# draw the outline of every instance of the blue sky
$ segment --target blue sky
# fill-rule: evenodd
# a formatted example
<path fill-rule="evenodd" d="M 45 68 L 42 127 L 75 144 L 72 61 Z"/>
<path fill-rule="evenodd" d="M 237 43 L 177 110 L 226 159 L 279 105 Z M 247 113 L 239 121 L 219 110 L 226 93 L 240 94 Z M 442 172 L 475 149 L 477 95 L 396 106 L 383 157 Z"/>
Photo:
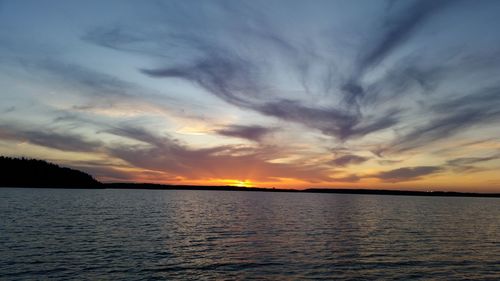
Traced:
<path fill-rule="evenodd" d="M 104 181 L 140 181 L 170 183 L 255 185 L 300 188 L 310 186 L 500 191 L 500 177 L 496 172 L 500 166 L 500 83 L 499 1 L 355 1 L 0 1 L 0 154 L 41 158 L 84 170 Z"/>

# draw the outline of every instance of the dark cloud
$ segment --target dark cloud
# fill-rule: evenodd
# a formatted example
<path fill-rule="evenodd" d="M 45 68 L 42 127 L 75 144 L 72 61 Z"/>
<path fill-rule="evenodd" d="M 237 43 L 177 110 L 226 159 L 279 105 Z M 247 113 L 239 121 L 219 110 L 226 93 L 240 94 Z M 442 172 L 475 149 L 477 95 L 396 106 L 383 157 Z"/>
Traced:
<path fill-rule="evenodd" d="M 447 161 L 446 164 L 451 168 L 456 171 L 461 172 L 467 171 L 468 172 L 474 171 L 478 171 L 482 170 L 473 165 L 475 164 L 500 159 L 500 154 L 496 154 L 494 155 L 483 157 L 465 157 L 452 159 Z"/>
<path fill-rule="evenodd" d="M 345 166 L 355 164 L 360 164 L 367 161 L 369 158 L 356 155 L 343 155 L 329 162 L 331 164 L 338 166 Z"/>
<path fill-rule="evenodd" d="M 10 113 L 15 111 L 16 109 L 16 107 L 15 106 L 11 106 L 6 108 L 1 112 L 5 114 L 6 113 Z"/>
<path fill-rule="evenodd" d="M 484 75 L 484 77 L 496 77 L 500 70 L 500 52 L 496 50 L 486 53 L 471 53 L 461 46 L 453 49 L 439 52 L 434 58 L 430 59 L 425 54 L 419 53 L 415 53 L 406 56 L 393 63 L 385 72 L 383 76 L 373 82 L 366 85 L 366 92 L 370 93 L 362 100 L 361 105 L 377 107 L 389 103 L 394 103 L 398 102 L 402 104 L 408 101 L 409 96 L 417 97 L 421 95 L 429 102 L 440 102 L 435 98 L 445 94 L 441 86 L 447 87 L 451 83 L 455 83 L 464 79 L 469 79 L 472 73 Z M 477 85 L 479 88 L 483 85 Z"/>
<path fill-rule="evenodd" d="M 306 106 L 296 101 L 288 100 L 282 100 L 274 102 L 270 102 L 262 105 L 256 106 L 256 110 L 264 115 L 271 116 L 305 125 L 313 128 L 318 129 L 327 135 L 338 136 L 343 139 L 350 135 L 353 126 L 359 124 L 359 116 L 351 115 L 346 112 L 332 108 L 317 108 Z"/>
<path fill-rule="evenodd" d="M 377 162 L 381 165 L 394 165 L 394 164 L 403 162 L 403 160 L 394 160 L 384 159 L 382 160 L 378 160 Z"/>
<path fill-rule="evenodd" d="M 91 165 L 82 165 L 68 164 L 67 166 L 90 174 L 99 180 L 110 182 L 133 181 L 138 179 L 138 175 L 130 171 L 125 170 L 121 170 L 111 166 L 103 166 L 96 163 Z M 161 178 L 160 176 L 156 178 Z"/>
<path fill-rule="evenodd" d="M 259 106 L 255 109 L 262 114 L 305 125 L 306 126 L 317 129 L 324 133 L 325 135 L 334 136 L 341 140 L 345 140 L 366 135 L 370 133 L 388 128 L 398 122 L 398 112 L 393 111 L 381 117 L 374 117 L 367 120 L 363 119 L 361 115 L 357 114 L 352 114 L 346 111 L 333 108 L 322 108 L 305 106 L 296 101 L 285 100 L 275 102 L 271 102 Z"/>
<path fill-rule="evenodd" d="M 450 160 L 446 161 L 448 165 L 457 166 L 468 165 L 483 162 L 494 160 L 500 158 L 500 155 L 492 155 L 494 156 L 482 157 L 471 157 L 457 158 Z"/>
<path fill-rule="evenodd" d="M 80 135 L 56 132 L 48 128 L 44 131 L 40 129 L 23 128 L 20 126 L 4 125 L 0 125 L 0 139 L 10 141 L 27 142 L 32 144 L 65 151 L 84 152 L 96 152 L 102 147 L 102 143 L 98 141 L 91 141 Z"/>
<path fill-rule="evenodd" d="M 433 114 L 434 117 L 424 125 L 417 127 L 413 130 L 399 138 L 385 150 L 391 152 L 401 152 L 424 146 L 436 141 L 450 137 L 458 133 L 463 132 L 468 128 L 473 126 L 486 124 L 500 120 L 500 88 L 490 88 L 477 93 L 467 95 L 438 103 L 432 105 L 429 112 Z"/>
<path fill-rule="evenodd" d="M 413 1 L 408 7 L 387 16 L 382 27 L 377 34 L 379 38 L 372 39 L 370 43 L 365 45 L 370 49 L 361 51 L 361 58 L 356 66 L 355 71 L 347 81 L 342 88 L 344 95 L 344 101 L 348 106 L 352 106 L 359 111 L 360 104 L 363 98 L 367 97 L 367 91 L 363 86 L 360 81 L 369 68 L 374 67 L 410 38 L 419 27 L 425 23 L 428 18 L 451 3 L 453 1 L 445 0 L 436 1 L 432 0 L 421 0 L 419 1 Z M 391 3 L 389 11 L 395 10 Z M 427 83 L 424 81 L 418 81 L 421 83 Z M 406 4 L 408 2 L 401 2 Z"/>
<path fill-rule="evenodd" d="M 438 113 L 442 113 L 443 114 L 448 113 L 452 110 L 459 111 L 485 111 L 489 114 L 497 114 L 499 110 L 497 106 L 500 104 L 500 87 L 492 87 L 481 89 L 479 91 L 452 99 L 449 99 L 435 104 L 431 106 L 432 110 Z"/>
<path fill-rule="evenodd" d="M 367 86 L 367 91 L 371 94 L 361 101 L 361 105 L 370 105 L 374 107 L 401 100 L 405 98 L 410 94 L 428 94 L 433 92 L 443 81 L 446 76 L 450 71 L 449 67 L 445 67 L 441 65 L 437 66 L 419 66 L 415 59 L 407 59 L 394 66 L 381 78 Z"/>
<path fill-rule="evenodd" d="M 352 183 L 357 182 L 362 179 L 362 178 L 357 175 L 353 174 L 343 177 L 332 177 L 331 182 L 341 182 Z"/>
<path fill-rule="evenodd" d="M 455 112 L 448 116 L 432 120 L 425 125 L 418 127 L 414 130 L 398 139 L 392 146 L 390 149 L 401 152 L 428 145 L 436 141 L 447 138 L 459 132 L 463 132 L 466 128 L 471 126 L 484 120 L 486 116 L 482 112 L 472 111 L 465 112 Z"/>
<path fill-rule="evenodd" d="M 275 130 L 274 128 L 269 128 L 255 125 L 253 126 L 235 125 L 231 125 L 231 126 L 217 130 L 216 133 L 225 136 L 241 138 L 250 140 L 255 141 L 259 141 L 265 136 Z"/>
<path fill-rule="evenodd" d="M 251 106 L 249 95 L 253 95 L 263 92 L 259 87 L 260 83 L 257 79 L 256 74 L 253 70 L 253 65 L 249 62 L 239 56 L 232 54 L 230 50 L 216 50 L 213 46 L 211 51 L 207 51 L 207 56 L 188 65 L 149 70 L 145 69 L 140 71 L 152 77 L 175 78 L 182 78 L 193 82 L 227 102 L 238 106 L 247 107 Z"/>
<path fill-rule="evenodd" d="M 424 176 L 441 172 L 443 168 L 435 166 L 419 166 L 415 167 L 407 167 L 381 172 L 373 176 L 386 182 L 399 182 L 416 180 L 423 176 Z"/>
<path fill-rule="evenodd" d="M 92 175 L 101 181 L 106 182 L 151 182 L 160 183 L 159 181 L 165 182 L 163 181 L 175 182 L 179 180 L 175 175 L 171 175 L 165 172 L 161 171 L 142 170 L 132 169 L 127 165 L 123 165 L 103 160 L 102 162 L 92 161 L 52 161 L 56 163 L 61 163 L 65 166 L 86 172 Z"/>
<path fill-rule="evenodd" d="M 107 74 L 96 72 L 80 66 L 55 60 L 43 60 L 29 61 L 21 58 L 18 62 L 23 68 L 34 75 L 39 79 L 50 80 L 50 82 L 56 82 L 58 86 L 68 86 L 77 91 L 84 90 L 85 94 L 95 98 L 99 97 L 112 99 L 113 98 L 124 98 L 133 96 L 132 93 L 137 91 L 138 87 L 132 83 L 127 82 Z"/>
<path fill-rule="evenodd" d="M 150 144 L 150 145 L 159 147 L 162 146 L 166 146 L 174 148 L 179 146 L 176 141 L 172 139 L 168 136 L 163 137 L 157 136 L 147 131 L 146 129 L 137 127 L 127 126 L 117 126 L 106 130 L 106 132 L 115 135 L 124 137 L 135 140 L 140 141 L 146 144 Z"/>
<path fill-rule="evenodd" d="M 420 26 L 425 23 L 428 18 L 440 10 L 454 2 L 450 0 L 417 0 L 410 4 L 408 7 L 394 15 L 389 15 L 384 23 L 380 38 L 376 42 L 372 42 L 370 49 L 363 58 L 360 63 L 360 68 L 363 69 L 374 65 L 378 63 L 390 54 L 394 50 L 409 39 Z"/>
<path fill-rule="evenodd" d="M 384 116 L 367 121 L 362 119 L 361 114 L 353 114 L 343 110 L 332 108 L 322 108 L 306 106 L 298 101 L 284 99 L 275 101 L 264 101 L 253 98 L 246 93 L 263 93 L 257 83 L 257 79 L 252 76 L 242 61 L 236 62 L 225 57 L 224 59 L 213 58 L 189 67 L 172 68 L 157 70 L 143 70 L 144 73 L 155 77 L 181 77 L 195 82 L 212 93 L 237 106 L 254 110 L 262 114 L 305 125 L 319 130 L 327 135 L 334 136 L 344 140 L 354 137 L 358 137 L 390 127 L 398 122 L 397 112 L 393 111 Z"/>
<path fill-rule="evenodd" d="M 145 37 L 145 33 L 133 33 L 132 29 L 119 26 L 113 27 L 98 27 L 91 30 L 85 34 L 82 38 L 84 41 L 104 47 L 120 51 L 130 52 L 140 54 L 144 54 L 146 49 L 149 56 L 168 57 L 163 53 L 161 52 L 162 44 L 144 45 Z"/>

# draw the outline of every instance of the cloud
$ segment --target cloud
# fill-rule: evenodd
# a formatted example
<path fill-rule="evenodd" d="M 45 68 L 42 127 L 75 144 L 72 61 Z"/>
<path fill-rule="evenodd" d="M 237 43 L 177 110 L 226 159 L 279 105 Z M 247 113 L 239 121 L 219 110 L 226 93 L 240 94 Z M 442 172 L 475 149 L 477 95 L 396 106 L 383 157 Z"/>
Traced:
<path fill-rule="evenodd" d="M 444 62 L 440 65 L 420 65 L 416 57 L 403 59 L 386 71 L 385 75 L 374 82 L 366 86 L 366 91 L 371 93 L 361 101 L 361 105 L 369 105 L 376 107 L 389 103 L 394 103 L 399 100 L 404 105 L 404 98 L 407 98 L 410 94 L 416 95 L 420 94 L 427 95 L 433 93 L 444 80 L 448 76 L 452 73 L 452 65 L 444 66 Z"/>
<path fill-rule="evenodd" d="M 500 154 L 496 154 L 494 155 L 483 157 L 465 157 L 452 159 L 447 161 L 446 164 L 454 170 L 460 172 L 468 171 L 469 172 L 477 170 L 481 170 L 472 164 L 475 164 L 500 159 Z"/>
<path fill-rule="evenodd" d="M 330 163 L 337 166 L 346 166 L 354 164 L 360 164 L 368 160 L 369 158 L 356 155 L 343 155 L 329 162 Z"/>
<path fill-rule="evenodd" d="M 172 117 L 200 120 L 206 107 L 200 103 L 190 101 L 189 105 L 193 110 L 189 113 L 184 110 L 185 104 L 182 100 L 167 93 L 161 93 L 157 91 L 90 68 L 54 59 L 27 60 L 23 58 L 8 61 L 14 67 L 22 67 L 29 75 L 23 78 L 51 85 L 54 92 L 65 92 L 65 100 L 73 103 L 72 108 L 65 110 L 85 112 L 92 114 L 109 116 L 113 117 L 141 115 L 165 115 Z M 210 119 L 205 115 L 202 119 Z"/>
<path fill-rule="evenodd" d="M 457 158 L 450 160 L 447 161 L 447 164 L 454 166 L 459 166 L 472 164 L 489 161 L 494 160 L 500 158 L 500 155 L 492 155 L 494 156 L 482 157 L 471 157 Z"/>
<path fill-rule="evenodd" d="M 483 90 L 477 93 L 470 94 L 431 105 L 430 109 L 430 113 L 434 113 L 430 120 L 424 125 L 416 127 L 415 129 L 400 137 L 394 142 L 383 150 L 390 152 L 402 152 L 430 144 L 433 142 L 450 137 L 458 133 L 463 132 L 470 127 L 478 125 L 484 125 L 489 123 L 498 121 L 500 118 L 500 88 L 496 87 Z"/>
<path fill-rule="evenodd" d="M 319 130 L 325 134 L 344 140 L 355 137 L 360 137 L 370 133 L 388 128 L 398 122 L 397 111 L 392 111 L 384 116 L 369 121 L 363 120 L 361 115 L 350 113 L 344 110 L 328 107 L 323 108 L 307 106 L 295 100 L 283 99 L 272 101 L 267 101 L 260 99 L 256 99 L 256 93 L 262 94 L 262 87 L 258 83 L 256 78 L 250 74 L 249 68 L 239 58 L 236 62 L 227 57 L 221 58 L 210 58 L 189 67 L 172 68 L 152 70 L 142 70 L 143 73 L 156 77 L 179 77 L 192 81 L 226 101 L 237 106 L 253 110 L 265 115 L 300 124 Z"/>
<path fill-rule="evenodd" d="M 99 180 L 106 181 L 106 182 L 133 181 L 137 180 L 140 173 L 127 170 L 121 170 L 116 168 L 116 167 L 100 165 L 99 163 L 95 163 L 87 165 L 83 165 L 73 164 L 70 162 L 67 166 L 75 169 L 83 171 L 91 175 Z"/>
<path fill-rule="evenodd" d="M 102 143 L 98 141 L 91 141 L 80 135 L 65 133 L 60 133 L 53 131 L 47 127 L 45 132 L 39 129 L 22 128 L 21 126 L 5 125 L 0 125 L 0 139 L 11 141 L 26 142 L 37 145 L 60 150 L 64 151 L 85 152 L 96 152 L 102 147 Z"/>
<path fill-rule="evenodd" d="M 16 141 L 23 141 L 67 151 L 94 152 L 93 157 L 109 157 L 128 167 L 87 165 L 111 177 L 125 179 L 124 170 L 146 179 L 157 177 L 174 181 L 179 178 L 249 177 L 277 181 L 283 177 L 316 181 L 337 181 L 354 182 L 367 175 L 356 170 L 356 165 L 372 159 L 371 164 L 387 169 L 415 165 L 430 155 L 448 172 L 490 166 L 486 157 L 457 158 L 459 146 L 485 136 L 496 139 L 495 125 L 500 119 L 500 90 L 496 86 L 499 70 L 498 37 L 490 27 L 499 22 L 494 12 L 499 4 L 489 1 L 477 5 L 451 0 L 416 0 L 367 3 L 362 7 L 352 2 L 321 1 L 311 4 L 298 1 L 277 1 L 270 3 L 259 1 L 215 1 L 198 3 L 175 1 L 136 4 L 112 13 L 105 12 L 91 21 L 75 21 L 68 27 L 82 35 L 80 45 L 63 30 L 55 30 L 58 36 L 41 37 L 20 25 L 24 17 L 9 17 L 6 23 L 19 29 L 1 40 L 0 70 L 6 104 L 0 110 L 0 115 L 15 120 L 29 120 L 30 124 L 3 126 L 0 137 Z M 190 146 L 190 141 L 199 145 L 206 137 L 181 133 L 201 128 L 215 128 L 211 134 L 253 141 L 238 145 Z M 376 175 L 383 180 L 401 180 L 424 177 L 429 168 L 425 166 L 389 170 Z M 265 123 L 273 119 L 291 130 L 268 137 L 275 129 Z M 216 126 L 229 115 L 247 125 Z M 55 16 L 48 24 L 40 22 L 40 29 L 50 29 L 66 20 Z M 466 147 L 476 153 L 490 153 L 498 147 L 492 144 L 484 147 Z M 388 154 L 388 158 L 368 158 L 368 150 Z M 334 153 L 328 149 L 333 146 L 344 147 L 345 151 Z M 352 171 L 335 171 L 335 166 L 352 168 Z M 187 122 L 176 117 L 196 118 Z M 450 150 L 436 155 L 445 146 Z"/>
<path fill-rule="evenodd" d="M 152 77 L 173 78 L 182 78 L 193 82 L 227 102 L 238 106 L 245 107 L 251 106 L 251 102 L 248 98 L 249 95 L 255 95 L 262 92 L 259 86 L 260 82 L 257 79 L 252 63 L 224 48 L 218 49 L 214 46 L 209 46 L 204 50 L 206 56 L 197 60 L 191 64 L 155 69 L 142 69 L 141 72 Z"/>
<path fill-rule="evenodd" d="M 71 87 L 73 91 L 81 91 L 94 98 L 107 98 L 111 101 L 112 99 L 133 97 L 138 88 L 134 83 L 127 82 L 107 74 L 97 72 L 81 66 L 56 60 L 48 59 L 30 60 L 22 58 L 10 63 L 22 66 L 26 71 L 34 76 L 33 79 L 40 79 L 45 81 L 49 81 L 60 87 Z"/>
<path fill-rule="evenodd" d="M 368 49 L 361 51 L 360 59 L 355 66 L 355 70 L 347 80 L 342 87 L 342 91 L 344 94 L 344 100 L 347 105 L 359 111 L 361 100 L 365 98 L 368 93 L 361 83 L 363 76 L 369 69 L 374 67 L 410 38 L 419 27 L 426 22 L 428 18 L 451 3 L 453 1 L 445 0 L 438 1 L 428 0 L 415 1 L 407 8 L 385 18 L 383 27 L 375 33 L 379 37 L 367 44 Z M 391 11 L 394 5 L 390 3 Z"/>
<path fill-rule="evenodd" d="M 351 138 L 364 136 L 370 133 L 388 128 L 398 122 L 397 112 L 393 111 L 379 118 L 375 117 L 368 121 L 362 119 L 359 114 L 352 114 L 343 110 L 332 108 L 324 108 L 310 107 L 303 105 L 296 101 L 285 100 L 267 103 L 256 108 L 256 110 L 267 116 L 271 116 L 305 125 L 311 128 L 318 129 L 326 135 L 338 137 L 341 140 L 346 140 Z"/>
<path fill-rule="evenodd" d="M 0 113 L 7 114 L 5 113 L 9 113 L 13 112 L 17 109 L 16 108 L 15 106 L 10 106 L 6 108 Z"/>
<path fill-rule="evenodd" d="M 416 167 L 407 167 L 390 170 L 381 172 L 373 176 L 374 177 L 384 181 L 391 182 L 397 182 L 410 181 L 417 180 L 424 176 L 441 172 L 443 168 L 435 166 L 418 166 Z"/>
<path fill-rule="evenodd" d="M 331 180 L 331 182 L 341 182 L 352 183 L 360 181 L 362 179 L 360 176 L 353 174 L 343 177 L 333 177 Z"/>
<path fill-rule="evenodd" d="M 136 45 L 156 46 L 163 45 L 166 53 L 182 48 L 181 56 L 167 60 L 164 67 L 140 68 L 141 73 L 151 77 L 186 80 L 204 89 L 209 93 L 239 108 L 252 110 L 261 114 L 316 129 L 329 136 L 333 136 L 343 141 L 348 139 L 362 137 L 368 134 L 389 128 L 399 122 L 397 110 L 382 111 L 367 118 L 358 110 L 352 110 L 343 106 L 326 105 L 322 106 L 310 104 L 309 100 L 284 98 L 282 90 L 273 88 L 268 78 L 277 64 L 286 63 L 297 73 L 297 82 L 303 85 L 305 92 L 311 93 L 308 85 L 320 84 L 328 95 L 338 95 L 339 89 L 335 89 L 334 81 L 341 79 L 332 75 L 339 75 L 331 59 L 326 59 L 312 48 L 279 34 L 275 27 L 260 14 L 223 5 L 222 11 L 232 11 L 226 15 L 237 20 L 230 26 L 237 25 L 235 29 L 218 27 L 217 32 L 228 33 L 228 37 L 220 37 L 206 36 L 205 28 L 215 28 L 197 17 L 192 17 L 192 22 L 186 23 L 186 19 L 180 21 L 188 26 L 179 27 L 183 32 L 173 32 L 129 31 L 115 27 L 108 30 L 92 31 L 84 38 L 98 45 L 122 51 L 130 51 L 129 44 L 141 39 L 143 44 Z M 262 59 L 262 54 L 251 51 L 261 48 L 280 58 L 279 62 L 274 60 L 267 61 Z M 253 46 L 247 48 L 226 39 L 234 36 Z M 155 56 L 158 51 L 144 46 L 142 53 Z M 241 13 L 253 24 L 247 24 L 233 13 Z M 344 85 L 345 91 L 352 91 L 356 85 Z M 167 23 L 174 26 L 179 23 L 177 19 Z"/>
<path fill-rule="evenodd" d="M 268 134 L 274 131 L 276 129 L 255 125 L 251 126 L 239 125 L 231 125 L 231 126 L 217 130 L 216 129 L 216 133 L 225 136 L 241 138 L 246 139 L 253 141 L 259 141 Z"/>
<path fill-rule="evenodd" d="M 126 29 L 119 26 L 113 27 L 96 27 L 87 32 L 82 38 L 84 41 L 104 47 L 120 51 L 124 51 L 139 54 L 144 54 L 146 49 L 148 56 L 156 56 L 162 58 L 168 57 L 161 50 L 162 45 L 156 45 L 146 46 L 143 44 L 145 33 L 135 33 L 130 29 Z"/>
<path fill-rule="evenodd" d="M 210 148 L 195 149 L 189 148 L 180 142 L 168 136 L 161 136 L 153 134 L 142 128 L 125 126 L 119 127 L 110 127 L 102 130 L 107 133 L 138 141 L 143 144 L 104 143 L 97 141 L 91 141 L 80 135 L 66 133 L 62 134 L 49 129 L 47 131 L 8 126 L 0 126 L 0 140 L 26 142 L 63 151 L 81 152 L 88 153 L 96 152 L 106 155 L 110 159 L 119 159 L 129 163 L 125 166 L 110 164 L 83 163 L 67 161 L 70 166 L 83 169 L 102 179 L 111 180 L 176 181 L 182 179 L 193 180 L 200 179 L 204 180 L 215 179 L 234 179 L 279 182 L 283 178 L 301 180 L 311 182 L 322 182 L 330 180 L 329 170 L 323 167 L 308 165 L 288 163 L 275 163 L 269 162 L 280 152 L 271 147 L 264 147 L 254 148 L 238 146 L 218 146 Z"/>
<path fill-rule="evenodd" d="M 396 160 L 385 159 L 381 160 L 376 161 L 381 165 L 392 165 L 403 162 L 403 160 Z"/>
<path fill-rule="evenodd" d="M 142 129 L 130 127 L 124 127 L 108 131 L 110 133 L 144 142 L 146 146 L 141 145 L 133 146 L 116 145 L 108 148 L 109 154 L 125 161 L 136 167 L 156 171 L 162 171 L 169 175 L 173 175 L 189 179 L 246 179 L 273 182 L 280 181 L 280 178 L 289 178 L 314 182 L 326 181 L 330 179 L 328 169 L 321 167 L 289 163 L 273 163 L 268 161 L 267 154 L 274 155 L 274 151 L 267 152 L 265 148 L 247 149 L 236 146 L 223 146 L 201 149 L 191 149 L 181 143 L 166 136 L 156 136 Z"/>
<path fill-rule="evenodd" d="M 360 63 L 360 68 L 363 70 L 378 63 L 390 54 L 394 50 L 408 40 L 420 26 L 424 24 L 428 18 L 442 9 L 454 2 L 450 0 L 442 0 L 438 1 L 430 0 L 420 0 L 415 1 L 403 11 L 399 11 L 395 16 L 389 16 L 384 23 L 381 35 L 376 42 L 372 42 L 370 49 L 364 56 Z"/>

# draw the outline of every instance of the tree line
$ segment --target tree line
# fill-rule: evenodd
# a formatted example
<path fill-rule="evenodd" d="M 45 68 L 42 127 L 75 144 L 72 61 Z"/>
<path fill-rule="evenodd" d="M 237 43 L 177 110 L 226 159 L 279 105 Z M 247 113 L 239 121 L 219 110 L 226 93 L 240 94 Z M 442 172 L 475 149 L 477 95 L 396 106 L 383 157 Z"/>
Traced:
<path fill-rule="evenodd" d="M 100 183 L 88 174 L 74 169 L 58 166 L 58 165 L 41 160 L 22 158 L 15 158 L 0 156 L 0 187 L 64 187 L 68 188 L 85 187 L 89 188 L 99 187 Z"/>

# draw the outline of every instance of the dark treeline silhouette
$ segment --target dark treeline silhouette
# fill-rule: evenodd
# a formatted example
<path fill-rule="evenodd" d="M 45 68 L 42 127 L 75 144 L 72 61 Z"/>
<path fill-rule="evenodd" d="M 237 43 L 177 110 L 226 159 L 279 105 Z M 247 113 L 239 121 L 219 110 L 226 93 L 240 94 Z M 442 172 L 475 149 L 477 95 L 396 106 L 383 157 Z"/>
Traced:
<path fill-rule="evenodd" d="M 303 190 L 304 192 L 315 193 L 325 193 L 348 194 L 387 195 L 413 196 L 435 196 L 458 197 L 500 197 L 500 193 L 476 193 L 464 192 L 442 191 L 418 191 L 396 190 L 367 189 L 326 189 L 312 188 Z"/>
<path fill-rule="evenodd" d="M 196 190 L 229 191 L 253 191 L 276 192 L 300 192 L 303 190 L 287 189 L 278 189 L 272 188 L 252 187 L 230 186 L 209 186 L 187 185 L 171 185 L 148 183 L 104 183 L 105 188 L 116 189 L 139 189 L 162 190 Z"/>
<path fill-rule="evenodd" d="M 118 189 L 138 189 L 161 190 L 193 190 L 216 191 L 238 191 L 261 192 L 282 192 L 305 193 L 324 193 L 347 194 L 388 195 L 413 196 L 435 196 L 468 197 L 500 197 L 500 193 L 475 193 L 453 192 L 435 191 L 431 192 L 417 191 L 392 190 L 370 189 L 344 189 L 312 188 L 303 190 L 250 187 L 226 186 L 205 186 L 183 185 L 170 185 L 147 183 L 100 183 L 91 176 L 80 171 L 59 166 L 42 160 L 10 158 L 0 156 L 0 187 L 44 187 L 67 188 L 95 188 Z"/>
<path fill-rule="evenodd" d="M 76 170 L 59 166 L 45 161 L 32 159 L 20 158 L 12 158 L 0 156 L 0 187 L 53 187 L 76 188 L 97 188 L 101 187 L 101 183 L 96 180 L 91 176 L 83 172 Z"/>
<path fill-rule="evenodd" d="M 183 185 L 168 185 L 144 183 L 109 183 L 103 184 L 105 188 L 116 189 L 139 189 L 162 190 L 197 190 L 220 191 L 234 191 L 265 192 L 282 192 L 305 193 L 321 193 L 344 194 L 355 194 L 378 195 L 416 196 L 434 196 L 457 197 L 500 197 L 500 193 L 473 193 L 457 192 L 435 191 L 430 192 L 420 191 L 391 190 L 371 189 L 342 189 L 320 188 L 312 188 L 300 190 L 294 189 L 281 189 L 269 188 L 249 187 L 227 186 L 205 186 Z"/>

